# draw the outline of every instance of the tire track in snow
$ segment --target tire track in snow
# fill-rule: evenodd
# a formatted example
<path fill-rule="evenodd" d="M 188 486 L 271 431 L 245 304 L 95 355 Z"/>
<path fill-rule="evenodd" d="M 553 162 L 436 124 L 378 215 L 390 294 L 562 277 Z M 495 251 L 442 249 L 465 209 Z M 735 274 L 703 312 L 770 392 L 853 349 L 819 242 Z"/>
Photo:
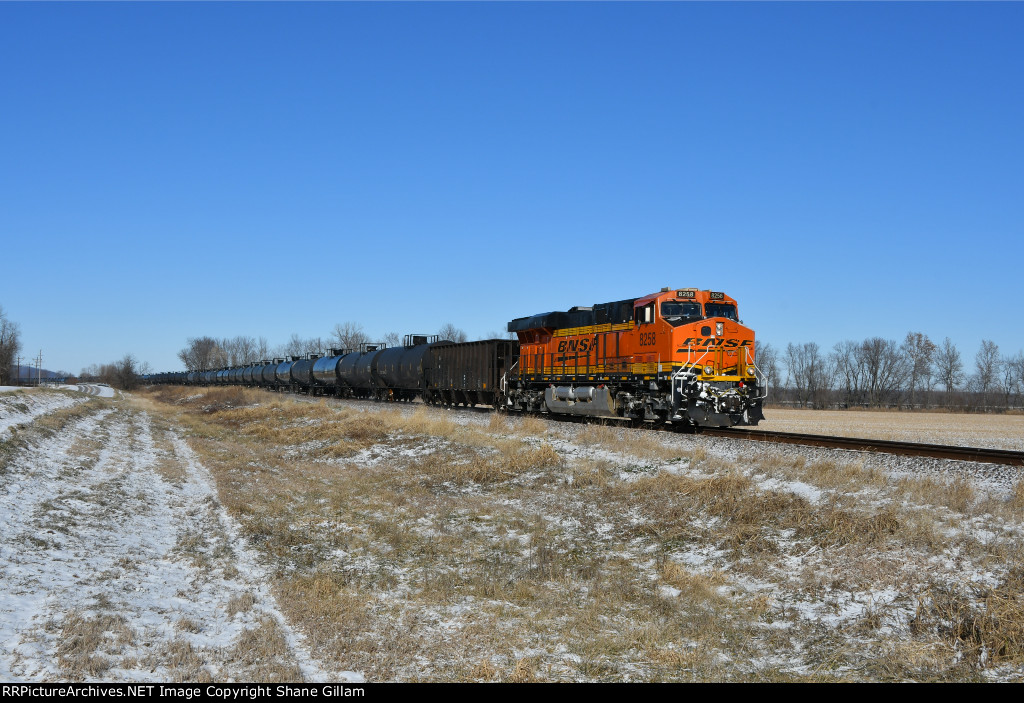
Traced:
<path fill-rule="evenodd" d="M 179 678 L 248 679 L 261 674 L 240 652 L 270 617 L 292 650 L 273 672 L 286 672 L 295 665 L 305 678 L 324 680 L 347 678 L 345 674 L 328 675 L 313 660 L 277 609 L 265 578 L 217 500 L 211 479 L 179 436 L 171 434 L 172 452 L 157 446 L 148 414 L 106 409 L 79 420 L 54 437 L 35 442 L 12 459 L 0 487 L 0 679 L 146 680 Z"/>
<path fill-rule="evenodd" d="M 305 638 L 294 630 L 281 612 L 269 586 L 270 580 L 266 571 L 258 562 L 254 554 L 241 534 L 240 526 L 218 502 L 216 509 L 217 518 L 223 531 L 227 534 L 235 555 L 236 566 L 252 585 L 258 597 L 256 608 L 274 618 L 306 679 L 315 682 L 336 681 L 361 682 L 365 680 L 361 673 L 349 671 L 339 671 L 327 672 L 314 658 L 305 645 Z M 170 433 L 175 452 L 185 463 L 197 497 L 209 502 L 216 494 L 215 484 L 212 475 L 198 460 L 194 453 L 184 440 L 176 434 Z"/>

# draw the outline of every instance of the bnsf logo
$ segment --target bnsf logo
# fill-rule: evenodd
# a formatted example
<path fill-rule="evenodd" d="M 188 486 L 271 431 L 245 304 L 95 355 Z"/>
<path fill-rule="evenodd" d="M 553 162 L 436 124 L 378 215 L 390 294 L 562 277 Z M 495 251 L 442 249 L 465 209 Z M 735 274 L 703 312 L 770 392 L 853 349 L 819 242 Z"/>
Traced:
<path fill-rule="evenodd" d="M 732 348 L 753 346 L 753 340 L 745 340 L 718 338 L 687 338 L 682 343 L 683 347 L 691 346 L 706 347 L 719 347 Z"/>
<path fill-rule="evenodd" d="M 578 352 L 585 353 L 597 347 L 598 338 L 597 335 L 592 339 L 564 340 L 559 342 L 557 349 L 559 353 L 572 352 Z"/>

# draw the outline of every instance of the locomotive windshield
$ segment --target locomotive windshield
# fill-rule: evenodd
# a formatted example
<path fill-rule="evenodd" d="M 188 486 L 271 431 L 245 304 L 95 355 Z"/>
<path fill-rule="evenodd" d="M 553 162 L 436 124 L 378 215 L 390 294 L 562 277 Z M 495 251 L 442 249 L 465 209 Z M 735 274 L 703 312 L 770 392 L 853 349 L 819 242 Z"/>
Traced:
<path fill-rule="evenodd" d="M 678 326 L 701 318 L 701 305 L 697 302 L 662 302 L 661 307 L 661 314 L 662 318 L 674 326 Z"/>
<path fill-rule="evenodd" d="M 727 303 L 707 303 L 705 306 L 706 317 L 710 318 L 717 317 L 722 317 L 733 320 L 738 320 L 738 318 L 735 305 Z"/>

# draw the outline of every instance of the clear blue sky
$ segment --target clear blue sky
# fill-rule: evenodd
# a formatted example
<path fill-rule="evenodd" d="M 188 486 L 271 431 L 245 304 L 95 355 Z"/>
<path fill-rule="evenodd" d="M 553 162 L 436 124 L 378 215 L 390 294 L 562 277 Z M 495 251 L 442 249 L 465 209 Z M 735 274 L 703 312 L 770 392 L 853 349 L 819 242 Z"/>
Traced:
<path fill-rule="evenodd" d="M 911 330 L 953 339 L 969 359 L 985 337 L 1009 354 L 1024 349 L 1020 271 L 1024 255 L 1024 3 L 1003 4 L 544 4 L 0 3 L 0 304 L 22 327 L 26 350 L 42 349 L 46 368 L 74 370 L 132 353 L 158 370 L 181 368 L 175 356 L 189 336 L 263 335 L 276 345 L 291 335 L 326 336 L 336 322 L 359 321 L 369 333 L 434 331 L 449 320 L 476 338 L 522 315 L 646 294 L 665 285 L 723 289 L 740 301 L 741 317 L 771 343 L 902 337 Z"/>

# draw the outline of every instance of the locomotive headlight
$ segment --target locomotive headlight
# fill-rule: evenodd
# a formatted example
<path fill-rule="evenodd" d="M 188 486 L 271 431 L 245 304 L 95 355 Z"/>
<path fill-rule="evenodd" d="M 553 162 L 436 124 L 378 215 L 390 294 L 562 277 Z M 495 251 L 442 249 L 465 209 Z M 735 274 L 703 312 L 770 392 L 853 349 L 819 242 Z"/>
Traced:
<path fill-rule="evenodd" d="M 714 373 L 714 368 L 709 365 L 704 367 L 704 371 L 705 375 L 713 375 Z"/>
<path fill-rule="evenodd" d="M 716 335 L 718 336 L 722 336 L 724 332 L 724 323 L 720 322 L 716 323 Z"/>

